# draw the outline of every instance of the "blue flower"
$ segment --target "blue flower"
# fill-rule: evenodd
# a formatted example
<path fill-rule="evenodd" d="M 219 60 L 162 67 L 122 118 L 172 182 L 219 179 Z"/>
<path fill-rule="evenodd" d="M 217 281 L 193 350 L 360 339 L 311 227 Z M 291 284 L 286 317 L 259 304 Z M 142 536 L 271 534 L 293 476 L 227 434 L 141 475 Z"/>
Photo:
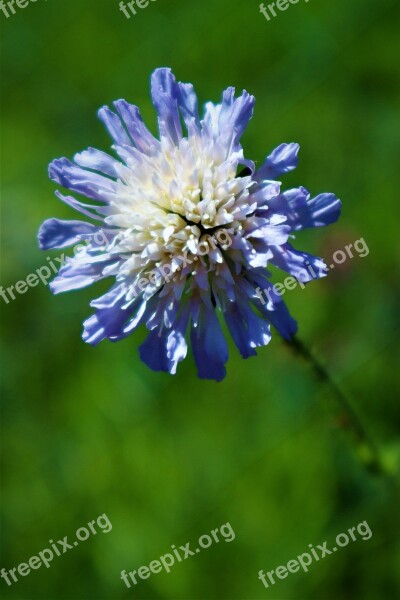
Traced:
<path fill-rule="evenodd" d="M 143 323 L 150 332 L 140 348 L 140 357 L 151 369 L 175 373 L 179 362 L 186 357 L 188 331 L 200 378 L 221 380 L 225 377 L 228 351 L 220 320 L 223 316 L 232 338 L 244 358 L 255 355 L 257 347 L 267 345 L 271 337 L 271 323 L 286 340 L 295 334 L 297 325 L 270 280 L 269 265 L 280 268 L 302 282 L 326 275 L 327 269 L 322 260 L 293 248 L 289 241 L 300 229 L 324 226 L 336 221 L 340 213 L 340 201 L 332 194 L 322 194 L 314 198 L 302 187 L 283 192 L 278 178 L 297 167 L 299 146 L 293 143 L 279 145 L 257 170 L 252 160 L 245 159 L 240 140 L 253 113 L 255 99 L 245 91 L 237 98 L 233 87 L 224 91 L 221 104 L 206 103 L 202 121 L 199 115 L 197 98 L 192 85 L 177 82 L 170 69 L 162 68 L 153 73 L 151 83 L 152 99 L 158 115 L 160 139 L 156 139 L 145 126 L 138 108 L 121 99 L 114 103 L 115 112 L 104 106 L 98 113 L 114 143 L 112 147 L 118 158 L 93 148 L 75 154 L 73 162 L 63 158 L 53 161 L 49 168 L 50 178 L 61 186 L 89 199 L 89 204 L 56 191 L 58 198 L 95 222 L 50 219 L 43 223 L 39 233 L 39 242 L 42 249 L 79 245 L 50 285 L 54 293 L 82 288 L 102 279 L 112 277 L 115 281 L 108 293 L 90 302 L 96 313 L 84 322 L 83 340 L 94 345 L 106 338 L 117 341 L 127 336 Z"/>

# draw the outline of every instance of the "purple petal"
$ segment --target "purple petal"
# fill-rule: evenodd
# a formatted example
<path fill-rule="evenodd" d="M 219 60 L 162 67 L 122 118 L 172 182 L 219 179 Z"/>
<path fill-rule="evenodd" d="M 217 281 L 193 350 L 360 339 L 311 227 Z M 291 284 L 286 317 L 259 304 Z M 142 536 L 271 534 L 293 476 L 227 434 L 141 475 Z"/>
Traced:
<path fill-rule="evenodd" d="M 151 155 L 154 148 L 158 148 L 160 146 L 160 142 L 152 135 L 145 125 L 138 108 L 121 99 L 122 100 L 115 101 L 114 104 L 120 116 L 123 121 L 128 132 L 138 150 L 148 155 Z"/>
<path fill-rule="evenodd" d="M 264 164 L 256 171 L 255 178 L 257 180 L 272 180 L 285 173 L 292 171 L 297 167 L 298 161 L 298 153 L 300 146 L 296 143 L 285 144 L 285 143 L 277 147 L 267 158 Z"/>
<path fill-rule="evenodd" d="M 73 164 L 72 162 L 65 158 L 61 158 L 52 162 L 49 167 L 49 175 L 52 180 L 66 188 L 88 197 L 88 198 L 98 200 L 107 203 L 114 198 L 117 190 L 116 183 L 110 179 L 82 168 Z"/>
<path fill-rule="evenodd" d="M 198 100 L 192 84 L 186 83 L 178 83 L 177 85 L 178 103 L 184 120 L 188 128 L 190 128 L 190 124 L 193 122 L 197 130 L 200 126 L 200 122 L 198 110 Z"/>
<path fill-rule="evenodd" d="M 151 80 L 151 91 L 153 102 L 158 114 L 158 120 L 160 133 L 161 137 L 169 139 L 177 146 L 182 138 L 182 129 L 178 106 L 178 102 L 176 80 L 170 69 L 164 68 L 154 70 Z"/>
<path fill-rule="evenodd" d="M 315 279 L 324 277 L 328 274 L 328 270 L 323 260 L 320 258 L 304 252 L 297 251 L 288 244 L 283 245 L 285 246 L 271 248 L 273 255 L 271 263 L 275 266 L 295 277 L 300 282 L 305 283 Z"/>
<path fill-rule="evenodd" d="M 102 279 L 108 276 L 106 271 L 104 274 L 105 268 L 116 263 L 118 259 L 112 257 L 108 254 L 91 257 L 87 255 L 83 258 L 78 258 L 79 254 L 76 257 L 67 259 L 67 263 L 59 270 L 58 275 L 50 284 L 51 291 L 56 294 L 76 289 L 80 289 L 89 286 L 94 282 Z"/>
<path fill-rule="evenodd" d="M 108 176 L 117 179 L 118 175 L 116 168 L 119 163 L 112 157 L 104 152 L 101 151 L 94 148 L 88 148 L 88 149 L 75 155 L 74 158 L 75 163 L 81 167 L 103 173 Z"/>
<path fill-rule="evenodd" d="M 235 148 L 243 134 L 253 114 L 255 101 L 255 98 L 245 91 L 237 98 L 235 98 L 235 88 L 229 87 L 223 94 L 222 102 L 219 113 L 218 126 L 220 135 L 228 145 L 232 144 L 234 149 Z"/>
<path fill-rule="evenodd" d="M 228 348 L 218 319 L 214 309 L 206 310 L 204 306 L 201 309 L 197 325 L 192 324 L 191 333 L 191 340 L 193 351 L 197 366 L 199 377 L 203 379 L 213 379 L 220 381 L 225 378 L 226 373 L 225 364 L 228 359 Z"/>
<path fill-rule="evenodd" d="M 128 135 L 123 126 L 119 117 L 107 106 L 103 106 L 98 112 L 99 119 L 103 122 L 109 133 L 114 142 L 118 145 L 126 145 L 130 146 L 132 143 Z"/>
<path fill-rule="evenodd" d="M 96 345 L 101 341 L 107 338 L 112 338 L 120 335 L 123 331 L 124 325 L 137 307 L 138 302 L 127 305 L 123 294 L 119 290 L 114 292 L 118 295 L 109 307 L 102 308 L 84 322 L 84 330 L 82 336 L 84 341 L 92 345 Z"/>
<path fill-rule="evenodd" d="M 299 214 L 299 220 L 303 227 L 319 227 L 326 226 L 335 222 L 339 217 L 341 213 L 341 202 L 333 193 L 323 193 L 312 199 L 308 203 L 306 209 Z"/>
<path fill-rule="evenodd" d="M 336 221 L 340 217 L 341 201 L 337 199 L 335 195 L 330 193 L 324 193 L 310 200 L 310 193 L 303 187 L 288 190 L 272 199 L 268 202 L 268 207 L 273 210 L 281 212 L 287 216 L 287 221 L 293 231 L 298 231 L 306 228 L 310 228 L 326 226 Z"/>
<path fill-rule="evenodd" d="M 41 226 L 38 235 L 39 245 L 42 250 L 53 248 L 63 248 L 77 243 L 85 236 L 94 233 L 100 229 L 92 224 L 80 221 L 70 221 L 53 218 L 45 221 Z"/>

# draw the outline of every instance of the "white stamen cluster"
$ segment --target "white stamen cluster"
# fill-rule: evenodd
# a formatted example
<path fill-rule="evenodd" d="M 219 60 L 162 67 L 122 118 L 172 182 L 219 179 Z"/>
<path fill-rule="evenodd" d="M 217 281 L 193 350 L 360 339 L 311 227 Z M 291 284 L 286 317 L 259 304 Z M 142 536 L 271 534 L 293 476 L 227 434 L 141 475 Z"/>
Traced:
<path fill-rule="evenodd" d="M 218 228 L 227 227 L 231 231 L 243 229 L 241 224 L 254 209 L 249 203 L 249 189 L 253 183 L 251 177 L 238 177 L 237 172 L 240 156 L 233 154 L 226 156 L 226 149 L 217 143 L 202 136 L 193 136 L 181 140 L 178 147 L 163 142 L 150 157 L 133 149 L 124 157 L 126 165 L 118 166 L 118 193 L 109 206 L 106 221 L 108 225 L 121 228 L 122 232 L 114 239 L 112 251 L 128 256 L 122 267 L 125 275 L 148 271 L 167 263 L 171 264 L 175 256 L 185 253 L 206 264 L 208 270 L 212 270 L 215 263 L 222 262 L 221 250 L 214 247 L 209 254 L 207 264 L 196 249 Z"/>

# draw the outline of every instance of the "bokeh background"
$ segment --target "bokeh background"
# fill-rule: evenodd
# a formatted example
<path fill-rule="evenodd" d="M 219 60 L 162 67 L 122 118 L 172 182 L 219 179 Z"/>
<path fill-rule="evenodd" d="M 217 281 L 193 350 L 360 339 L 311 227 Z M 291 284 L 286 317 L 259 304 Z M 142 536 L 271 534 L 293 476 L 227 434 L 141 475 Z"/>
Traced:
<path fill-rule="evenodd" d="M 298 235 L 297 246 L 330 259 L 333 252 L 363 237 L 370 251 L 367 257 L 356 257 L 330 273 L 330 277 L 286 294 L 289 307 L 300 324 L 300 335 L 353 400 L 353 406 L 380 449 L 391 477 L 377 477 L 365 471 L 330 392 L 315 381 L 308 366 L 288 351 L 278 336 L 254 358 L 244 362 L 232 347 L 226 380 L 219 384 L 197 380 L 192 357 L 183 363 L 175 377 L 150 372 L 138 359 L 137 346 L 146 334 L 143 330 L 116 345 L 105 342 L 94 349 L 81 341 L 81 322 L 90 313 L 89 300 L 103 292 L 105 285 L 55 297 L 42 284 L 6 305 L 1 298 L 3 407 L 2 465 L 2 568 L 11 569 L 48 546 L 48 539 L 61 539 L 105 512 L 114 526 L 108 535 L 99 534 L 9 587 L 0 579 L 2 598 L 28 600 L 115 600 L 128 598 L 178 600 L 327 600 L 392 600 L 400 597 L 399 495 L 395 480 L 400 447 L 399 358 L 399 70 L 399 5 L 397 0 L 302 0 L 269 22 L 259 13 L 258 0 L 157 0 L 129 20 L 118 10 L 118 0 L 39 0 L 7 19 L 0 13 L 2 53 L 1 61 L 2 285 L 8 287 L 46 263 L 46 256 L 37 249 L 36 232 L 45 217 L 77 218 L 55 198 L 46 173 L 49 161 L 91 146 L 109 149 L 109 138 L 95 115 L 98 107 L 122 97 L 140 106 L 148 124 L 155 130 L 155 115 L 149 99 L 149 75 L 156 66 L 171 66 L 181 81 L 193 81 L 201 101 L 217 100 L 229 84 L 249 91 L 257 97 L 256 112 L 243 140 L 247 155 L 259 161 L 281 141 L 301 143 L 300 168 L 285 178 L 286 186 L 305 184 L 313 194 L 333 190 L 343 201 L 343 216 L 335 227 Z M 270 570 L 362 521 L 366 519 L 374 534 L 371 540 L 355 542 L 303 572 L 292 575 L 267 591 L 256 577 L 260 569 Z M 235 542 L 215 545 L 175 567 L 170 574 L 155 575 L 128 591 L 120 579 L 120 571 L 138 569 L 178 545 L 191 541 L 229 521 L 236 534 Z"/>

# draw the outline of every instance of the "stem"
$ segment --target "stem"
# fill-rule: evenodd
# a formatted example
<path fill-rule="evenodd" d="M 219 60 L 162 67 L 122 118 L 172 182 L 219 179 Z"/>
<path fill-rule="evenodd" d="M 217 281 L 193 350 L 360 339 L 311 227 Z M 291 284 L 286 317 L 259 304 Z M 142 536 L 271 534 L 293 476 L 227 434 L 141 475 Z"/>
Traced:
<path fill-rule="evenodd" d="M 381 460 L 380 454 L 374 442 L 370 437 L 354 410 L 348 398 L 339 386 L 331 377 L 329 373 L 325 368 L 308 348 L 301 339 L 295 336 L 289 341 L 285 340 L 286 344 L 297 354 L 303 358 L 311 367 L 316 378 L 329 387 L 338 403 L 346 424 L 353 434 L 354 439 L 357 444 L 360 457 L 366 468 L 372 472 L 382 474 L 386 472 Z"/>

